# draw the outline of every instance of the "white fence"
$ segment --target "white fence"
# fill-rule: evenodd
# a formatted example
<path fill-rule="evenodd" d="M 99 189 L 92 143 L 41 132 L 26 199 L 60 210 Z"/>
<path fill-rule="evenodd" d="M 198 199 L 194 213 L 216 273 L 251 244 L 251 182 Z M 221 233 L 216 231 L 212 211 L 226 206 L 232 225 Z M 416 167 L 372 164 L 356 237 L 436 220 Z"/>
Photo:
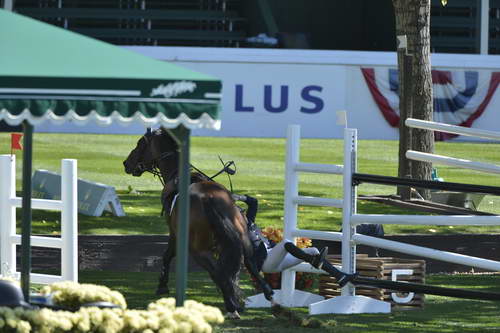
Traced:
<path fill-rule="evenodd" d="M 61 237 L 31 236 L 31 246 L 57 248 L 61 249 L 61 276 L 54 275 L 31 273 L 30 280 L 35 283 L 48 284 L 55 282 L 67 280 L 78 281 L 77 208 L 77 160 L 63 159 L 61 165 L 62 172 L 61 193 L 61 200 L 31 199 L 32 209 L 41 209 L 61 211 Z M 0 251 L 1 275 L 14 277 L 18 279 L 20 274 L 16 270 L 16 245 L 21 245 L 21 236 L 16 233 L 16 208 L 22 207 L 22 198 L 16 196 L 16 182 L 15 167 L 16 163 L 14 155 L 0 155 Z"/>
<path fill-rule="evenodd" d="M 412 245 L 359 234 L 355 232 L 356 225 L 364 223 L 381 224 L 430 225 L 500 225 L 500 216 L 449 216 L 395 215 L 357 214 L 357 186 L 352 184 L 352 176 L 357 170 L 357 133 L 355 129 L 344 129 L 344 165 L 320 165 L 299 163 L 299 154 L 300 126 L 289 126 L 287 137 L 287 151 L 285 189 L 285 214 L 284 237 L 290 239 L 297 237 L 308 237 L 316 239 L 342 242 L 342 270 L 351 274 L 355 271 L 356 245 L 361 244 L 413 255 L 495 271 L 500 271 L 500 262 Z M 295 290 L 295 271 L 304 271 L 320 273 L 308 264 L 300 264 L 284 272 L 282 278 L 282 289 L 276 292 L 276 300 L 281 304 L 288 306 L 309 306 L 309 314 L 334 313 L 363 313 L 390 312 L 390 304 L 362 296 L 356 296 L 354 287 L 349 284 L 342 289 L 342 295 L 323 301 L 321 296 Z M 299 204 L 304 205 L 329 206 L 343 209 L 342 233 L 297 229 L 297 208 Z M 298 171 L 307 172 L 326 173 L 343 175 L 343 199 L 325 199 L 298 196 Z M 500 133 L 490 131 L 465 129 L 459 127 L 436 123 L 429 124 L 416 120 L 409 120 L 406 125 L 410 126 L 464 135 L 476 135 L 481 138 L 500 139 Z M 459 167 L 497 173 L 498 166 L 446 157 L 438 158 L 433 154 L 426 159 L 416 152 L 408 151 L 407 157 L 435 162 L 447 163 Z M 247 299 L 247 305 L 256 307 L 269 306 L 260 294 Z"/>

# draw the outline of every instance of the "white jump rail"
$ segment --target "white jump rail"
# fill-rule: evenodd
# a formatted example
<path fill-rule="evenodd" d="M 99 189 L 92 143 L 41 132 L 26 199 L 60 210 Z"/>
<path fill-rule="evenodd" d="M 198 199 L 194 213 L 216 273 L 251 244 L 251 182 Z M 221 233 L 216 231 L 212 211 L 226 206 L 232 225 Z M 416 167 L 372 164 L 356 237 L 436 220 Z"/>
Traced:
<path fill-rule="evenodd" d="M 61 237 L 31 236 L 31 245 L 35 246 L 61 249 L 61 275 L 55 275 L 31 273 L 30 279 L 33 283 L 48 284 L 65 280 L 78 281 L 78 246 L 77 239 L 78 235 L 77 224 L 77 161 L 72 159 L 62 159 L 61 164 L 61 200 L 31 199 L 32 209 L 41 209 L 61 211 Z M 16 233 L 16 208 L 22 208 L 22 198 L 16 196 L 15 155 L 0 155 L 0 261 L 1 265 L 0 270 L 2 276 L 9 276 L 19 279 L 20 274 L 16 269 L 16 246 L 21 244 L 21 236 Z"/>
<path fill-rule="evenodd" d="M 406 157 L 409 159 L 446 165 L 452 166 L 484 172 L 500 174 L 500 166 L 489 163 L 485 163 L 450 157 L 410 150 L 406 151 Z M 409 127 L 443 132 L 460 135 L 469 136 L 485 139 L 496 140 L 500 140 L 500 132 L 491 131 L 458 126 L 410 118 L 405 121 L 405 125 Z"/>
<path fill-rule="evenodd" d="M 459 264 L 495 271 L 500 271 L 500 262 L 486 259 L 431 249 L 383 239 L 357 234 L 351 238 L 353 244 L 362 244 L 413 255 Z M 384 224 L 427 225 L 500 225 L 500 216 L 465 216 L 461 215 L 455 216 L 451 215 L 441 216 L 403 215 L 352 214 L 350 218 L 352 226 L 363 223 Z M 407 126 L 450 133 L 493 139 L 500 139 L 500 132 L 495 132 L 466 128 L 444 124 L 414 119 L 408 119 L 405 123 Z M 462 162 L 458 159 L 420 152 L 408 151 L 407 158 L 420 160 L 428 162 L 439 162 L 463 168 L 483 171 L 493 173 L 499 173 L 500 168 L 495 165 L 470 161 Z"/>
<path fill-rule="evenodd" d="M 479 138 L 495 140 L 500 140 L 500 132 L 485 130 L 471 128 L 429 121 L 411 118 L 409 118 L 405 121 L 405 125 L 409 127 L 430 130 L 443 132 L 460 135 L 477 137 Z"/>

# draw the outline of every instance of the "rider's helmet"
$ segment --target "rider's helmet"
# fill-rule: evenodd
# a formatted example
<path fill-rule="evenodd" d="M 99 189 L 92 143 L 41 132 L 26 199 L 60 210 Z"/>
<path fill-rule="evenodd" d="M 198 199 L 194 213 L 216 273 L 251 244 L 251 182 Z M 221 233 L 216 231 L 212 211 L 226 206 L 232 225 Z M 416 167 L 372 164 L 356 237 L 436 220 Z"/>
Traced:
<path fill-rule="evenodd" d="M 22 307 L 29 308 L 31 307 L 25 300 L 21 288 L 13 282 L 8 280 L 0 280 L 0 306 L 13 307 L 11 308 L 18 307 Z"/>

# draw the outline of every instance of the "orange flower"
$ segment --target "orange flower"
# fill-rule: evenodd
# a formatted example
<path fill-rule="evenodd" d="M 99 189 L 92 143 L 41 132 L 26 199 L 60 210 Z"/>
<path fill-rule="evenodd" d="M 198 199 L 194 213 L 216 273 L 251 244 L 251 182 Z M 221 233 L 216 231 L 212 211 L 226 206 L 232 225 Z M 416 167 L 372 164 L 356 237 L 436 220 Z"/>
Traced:
<path fill-rule="evenodd" d="M 267 227 L 262 230 L 263 235 L 270 240 L 275 241 L 273 242 L 279 243 L 282 239 L 283 241 L 283 230 L 284 229 L 280 228 Z M 297 247 L 302 248 L 311 247 L 312 245 L 312 241 L 310 238 L 304 237 L 297 237 L 296 239 L 296 243 Z"/>

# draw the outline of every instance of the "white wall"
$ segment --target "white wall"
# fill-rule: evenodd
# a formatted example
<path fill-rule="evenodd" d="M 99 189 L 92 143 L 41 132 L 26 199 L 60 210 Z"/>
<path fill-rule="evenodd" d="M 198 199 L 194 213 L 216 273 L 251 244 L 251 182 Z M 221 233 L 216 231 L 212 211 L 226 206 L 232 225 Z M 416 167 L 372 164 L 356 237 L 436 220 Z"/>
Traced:
<path fill-rule="evenodd" d="M 391 52 L 372 52 L 260 49 L 214 48 L 168 47 L 131 47 L 126 48 L 150 57 L 164 61 L 169 61 L 219 78 L 223 81 L 222 118 L 222 131 L 204 130 L 195 130 L 192 134 L 205 136 L 284 137 L 288 124 L 301 124 L 303 137 L 326 138 L 341 138 L 342 132 L 340 126 L 336 125 L 336 110 L 347 110 L 348 127 L 358 128 L 359 139 L 398 139 L 398 131 L 388 125 L 372 98 L 360 70 L 361 67 L 396 67 L 396 54 Z M 433 54 L 431 60 L 433 67 L 439 69 L 479 69 L 500 70 L 500 56 L 443 54 Z M 474 123 L 473 127 L 494 130 L 499 130 L 500 96 L 496 93 L 483 115 Z M 63 131 L 121 133 L 139 134 L 144 132 L 143 126 L 100 128 L 91 126 L 82 128 L 70 124 L 64 127 Z M 37 131 L 61 131 L 61 127 L 37 126 Z"/>

